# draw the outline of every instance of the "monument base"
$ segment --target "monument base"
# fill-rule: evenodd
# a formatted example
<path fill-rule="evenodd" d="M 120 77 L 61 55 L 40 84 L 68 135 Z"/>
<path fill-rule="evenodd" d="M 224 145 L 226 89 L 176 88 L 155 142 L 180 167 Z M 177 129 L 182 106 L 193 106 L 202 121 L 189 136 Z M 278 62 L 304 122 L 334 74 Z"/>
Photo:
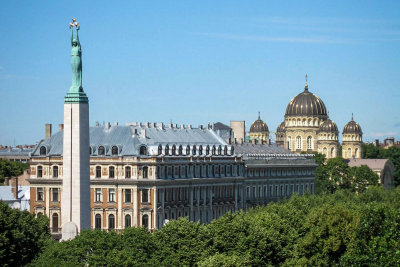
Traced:
<path fill-rule="evenodd" d="M 78 229 L 77 225 L 73 222 L 68 222 L 63 225 L 62 226 L 62 236 L 61 241 L 65 241 L 74 239 L 77 235 L 78 233 Z"/>

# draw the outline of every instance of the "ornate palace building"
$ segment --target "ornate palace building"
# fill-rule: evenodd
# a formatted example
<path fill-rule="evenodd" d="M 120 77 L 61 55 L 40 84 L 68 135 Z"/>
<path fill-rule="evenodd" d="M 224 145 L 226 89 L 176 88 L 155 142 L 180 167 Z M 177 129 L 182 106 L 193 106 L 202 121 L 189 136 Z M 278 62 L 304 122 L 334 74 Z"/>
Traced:
<path fill-rule="evenodd" d="M 317 96 L 309 91 L 306 79 L 304 91 L 292 99 L 286 108 L 285 119 L 278 127 L 276 133 L 276 144 L 297 153 L 304 152 L 311 153 L 314 151 L 324 154 L 327 158 L 332 158 L 338 156 L 339 150 L 339 132 L 336 123 L 330 119 L 324 102 Z M 362 134 L 361 127 L 353 119 L 344 126 L 343 134 L 342 155 L 345 158 L 361 158 L 362 140 Z"/>
<path fill-rule="evenodd" d="M 308 191 L 313 193 L 316 167 L 311 155 L 298 155 L 275 145 L 237 144 L 228 145 L 210 126 L 194 128 L 190 126 L 165 125 L 161 123 L 130 123 L 125 126 L 109 125 L 90 127 L 90 208 L 91 228 L 96 229 L 121 229 L 131 226 L 142 226 L 152 229 L 160 228 L 171 219 L 186 217 L 193 221 L 207 223 L 229 211 L 246 210 L 251 207 L 281 198 L 287 197 L 296 192 L 303 194 Z M 61 213 L 61 195 L 63 180 L 63 130 L 38 144 L 31 156 L 31 212 L 46 214 L 50 219 L 52 233 L 59 233 Z"/>

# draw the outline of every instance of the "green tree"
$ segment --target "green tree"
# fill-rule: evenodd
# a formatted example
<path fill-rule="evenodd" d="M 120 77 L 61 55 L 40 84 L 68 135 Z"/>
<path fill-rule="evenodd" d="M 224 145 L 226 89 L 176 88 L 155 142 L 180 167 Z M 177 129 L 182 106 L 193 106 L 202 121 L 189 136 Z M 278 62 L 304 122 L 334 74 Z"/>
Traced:
<path fill-rule="evenodd" d="M 379 181 L 379 176 L 374 172 L 367 166 L 363 165 L 359 167 L 352 167 L 350 170 L 350 176 L 352 176 L 352 180 L 353 190 L 356 192 L 360 193 L 364 192 L 367 188 L 369 186 L 378 185 Z"/>
<path fill-rule="evenodd" d="M 22 174 L 24 170 L 28 168 L 29 166 L 28 164 L 20 162 L 10 161 L 6 159 L 0 159 L 0 183 L 4 183 L 5 178 L 10 178 Z"/>
<path fill-rule="evenodd" d="M 48 227 L 49 222 L 47 217 L 38 215 L 38 218 L 28 212 L 10 208 L 7 203 L 0 201 L 0 261 L 2 266 L 22 266 L 27 264 L 33 260 L 44 248 L 51 240 Z"/>

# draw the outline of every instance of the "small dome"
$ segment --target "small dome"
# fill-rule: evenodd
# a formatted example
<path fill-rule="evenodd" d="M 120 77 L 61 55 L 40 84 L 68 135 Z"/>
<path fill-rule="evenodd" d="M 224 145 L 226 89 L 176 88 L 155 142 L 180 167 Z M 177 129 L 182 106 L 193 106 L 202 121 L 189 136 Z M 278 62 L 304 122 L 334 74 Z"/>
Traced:
<path fill-rule="evenodd" d="M 269 133 L 269 131 L 268 127 L 266 123 L 260 119 L 260 115 L 259 115 L 257 120 L 251 125 L 250 129 L 250 133 Z"/>
<path fill-rule="evenodd" d="M 336 123 L 329 119 L 328 119 L 322 123 L 320 127 L 320 131 L 325 132 L 334 132 L 338 133 L 338 129 Z"/>
<path fill-rule="evenodd" d="M 277 132 L 285 132 L 285 122 L 284 122 L 280 123 L 280 124 L 277 129 Z"/>
<path fill-rule="evenodd" d="M 353 120 L 353 115 L 351 121 L 346 124 L 343 130 L 343 134 L 362 134 L 362 130 L 359 124 Z"/>
<path fill-rule="evenodd" d="M 319 97 L 308 91 L 308 86 L 307 81 L 303 92 L 299 94 L 291 100 L 286 109 L 285 117 L 288 116 L 327 116 L 327 110 L 323 101 Z"/>

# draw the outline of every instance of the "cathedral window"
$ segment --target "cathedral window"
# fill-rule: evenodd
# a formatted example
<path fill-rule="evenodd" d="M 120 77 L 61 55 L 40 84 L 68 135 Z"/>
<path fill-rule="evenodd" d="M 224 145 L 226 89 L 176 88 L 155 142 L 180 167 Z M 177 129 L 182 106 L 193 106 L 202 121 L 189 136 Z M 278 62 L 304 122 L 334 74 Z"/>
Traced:
<path fill-rule="evenodd" d="M 140 149 L 140 155 L 147 155 L 147 150 L 146 146 L 141 146 Z"/>
<path fill-rule="evenodd" d="M 97 230 L 101 229 L 102 225 L 101 215 L 100 214 L 96 214 L 95 217 L 95 229 L 99 229 Z"/>
<path fill-rule="evenodd" d="M 287 145 L 288 143 L 288 149 L 290 150 L 292 146 L 292 139 L 290 135 L 288 138 Z"/>
<path fill-rule="evenodd" d="M 307 138 L 307 149 L 312 149 L 312 138 L 313 137 L 309 136 Z"/>
<path fill-rule="evenodd" d="M 115 176 L 115 170 L 114 166 L 110 166 L 109 169 L 109 178 L 114 178 Z"/>
<path fill-rule="evenodd" d="M 358 154 L 358 148 L 355 148 L 355 153 L 354 155 L 357 159 L 359 157 Z"/>
<path fill-rule="evenodd" d="M 112 149 L 112 155 L 118 155 L 118 147 L 117 146 L 113 146 Z"/>
<path fill-rule="evenodd" d="M 302 141 L 301 136 L 297 136 L 296 139 L 296 145 L 297 149 L 302 149 Z"/>
<path fill-rule="evenodd" d="M 335 156 L 335 150 L 336 149 L 332 148 L 331 147 L 330 158 L 334 158 Z"/>
<path fill-rule="evenodd" d="M 327 152 L 327 148 L 325 146 L 323 149 L 323 154 L 327 157 L 328 156 Z"/>
<path fill-rule="evenodd" d="M 98 155 L 105 155 L 105 150 L 104 146 L 100 146 L 98 149 Z"/>
<path fill-rule="evenodd" d="M 46 155 L 46 147 L 45 146 L 41 146 L 40 149 L 40 155 Z"/>
<path fill-rule="evenodd" d="M 347 155 L 348 158 L 351 158 L 352 157 L 352 153 L 351 148 L 348 148 Z"/>

